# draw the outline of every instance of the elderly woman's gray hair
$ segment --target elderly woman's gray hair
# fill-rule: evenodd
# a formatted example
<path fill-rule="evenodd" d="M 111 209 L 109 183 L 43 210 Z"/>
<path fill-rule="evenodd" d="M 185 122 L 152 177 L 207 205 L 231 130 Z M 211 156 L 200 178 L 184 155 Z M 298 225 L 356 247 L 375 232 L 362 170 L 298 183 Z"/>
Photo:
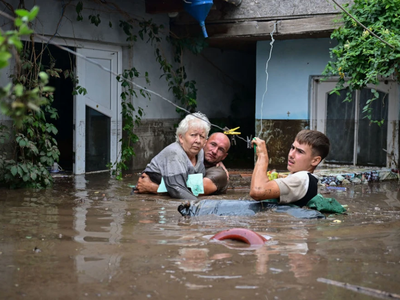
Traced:
<path fill-rule="evenodd" d="M 189 114 L 180 122 L 176 131 L 176 141 L 179 141 L 179 135 L 184 135 L 189 129 L 189 127 L 195 128 L 202 129 L 205 131 L 205 136 L 207 140 L 208 136 L 211 126 L 211 124 L 208 119 L 204 114 L 200 112 L 196 112 L 196 113 Z"/>

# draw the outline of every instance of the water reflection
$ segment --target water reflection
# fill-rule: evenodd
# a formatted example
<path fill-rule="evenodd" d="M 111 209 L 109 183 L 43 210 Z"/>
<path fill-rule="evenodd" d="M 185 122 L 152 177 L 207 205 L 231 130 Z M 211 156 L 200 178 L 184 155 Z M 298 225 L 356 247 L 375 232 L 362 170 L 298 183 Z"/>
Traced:
<path fill-rule="evenodd" d="M 179 255 L 178 260 L 176 263 L 180 269 L 189 272 L 195 272 L 199 271 L 203 272 L 209 270 L 210 270 L 210 265 L 212 261 L 208 257 L 209 249 L 203 248 L 183 248 L 179 250 Z"/>
<path fill-rule="evenodd" d="M 393 191 L 387 190 L 386 193 L 387 200 L 386 198 L 384 201 L 389 207 L 394 208 L 400 208 L 400 202 L 398 199 L 398 191 Z"/>
<path fill-rule="evenodd" d="M 186 240 L 185 246 L 207 245 L 209 248 L 198 248 L 188 247 L 179 249 L 179 256 L 174 260 L 178 268 L 186 272 L 207 272 L 211 270 L 214 262 L 220 260 L 229 265 L 233 256 L 255 256 L 256 259 L 253 266 L 254 271 L 256 275 L 265 275 L 270 271 L 275 274 L 283 271 L 280 268 L 275 266 L 273 262 L 279 261 L 283 258 L 287 258 L 290 266 L 290 270 L 296 278 L 305 277 L 312 269 L 313 264 L 306 259 L 309 250 L 307 241 L 309 233 L 307 228 L 291 228 L 284 230 L 285 239 L 282 239 L 282 235 L 275 233 L 273 237 L 267 236 L 268 241 L 262 246 L 253 247 L 242 242 L 229 240 L 219 241 L 209 241 L 210 235 L 196 240 L 199 236 L 195 234 L 182 237 L 181 240 Z M 228 252 L 218 252 L 210 256 L 210 247 L 215 251 L 222 248 L 230 251 Z"/>
<path fill-rule="evenodd" d="M 108 280 L 109 282 L 119 271 L 121 260 L 121 256 L 113 245 L 118 245 L 123 237 L 122 233 L 123 229 L 124 217 L 126 214 L 126 202 L 116 200 L 108 201 L 105 194 L 102 194 L 103 188 L 99 191 L 94 191 L 94 195 L 99 194 L 99 196 L 93 196 L 96 200 L 90 199 L 89 190 L 87 186 L 87 182 L 84 176 L 74 176 L 75 195 L 79 201 L 73 210 L 74 214 L 73 228 L 78 233 L 72 238 L 82 246 L 77 248 L 77 252 L 75 256 L 75 261 L 79 282 L 88 282 Z M 107 192 L 109 196 L 113 194 L 112 189 L 108 188 Z M 109 250 L 114 247 L 114 251 Z"/>
<path fill-rule="evenodd" d="M 320 277 L 383 290 L 398 294 L 400 230 L 399 187 L 397 183 L 389 185 L 385 183 L 355 187 L 343 192 L 332 192 L 328 197 L 332 197 L 349 206 L 348 215 L 334 216 L 325 220 L 299 220 L 288 215 L 271 212 L 260 213 L 253 217 L 229 217 L 207 216 L 182 221 L 176 209 L 180 202 L 161 196 L 131 196 L 126 182 L 117 182 L 105 177 L 91 176 L 79 176 L 57 183 L 54 189 L 39 191 L 5 191 L 0 202 L 0 298 L 7 299 L 57 299 L 61 297 L 68 299 L 97 299 L 104 296 L 119 299 L 169 299 L 180 298 L 195 299 L 322 299 L 334 295 L 335 299 L 362 298 L 353 292 L 331 287 L 316 281 Z M 208 238 L 220 231 L 236 227 L 248 228 L 272 238 L 259 249 L 250 249 L 245 245 L 231 241 L 226 244 L 211 242 Z M 222 199 L 235 199 L 244 196 L 228 192 Z M 333 219 L 340 219 L 342 223 L 333 223 Z M 41 252 L 32 251 L 36 246 Z"/>

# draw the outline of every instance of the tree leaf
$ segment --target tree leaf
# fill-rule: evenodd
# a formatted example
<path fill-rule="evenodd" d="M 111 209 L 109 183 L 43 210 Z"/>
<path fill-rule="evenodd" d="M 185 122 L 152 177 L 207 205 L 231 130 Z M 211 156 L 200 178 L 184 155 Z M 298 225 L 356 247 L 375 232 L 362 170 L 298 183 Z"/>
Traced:
<path fill-rule="evenodd" d="M 39 8 L 38 6 L 34 6 L 29 13 L 28 16 L 29 21 L 30 21 L 34 20 L 39 12 Z"/>
<path fill-rule="evenodd" d="M 29 12 L 27 10 L 23 9 L 17 9 L 14 11 L 17 16 L 22 17 L 27 17 L 29 16 Z"/>
<path fill-rule="evenodd" d="M 16 165 L 12 166 L 10 170 L 12 175 L 15 176 L 16 175 L 18 171 L 16 166 L 14 166 Z"/>

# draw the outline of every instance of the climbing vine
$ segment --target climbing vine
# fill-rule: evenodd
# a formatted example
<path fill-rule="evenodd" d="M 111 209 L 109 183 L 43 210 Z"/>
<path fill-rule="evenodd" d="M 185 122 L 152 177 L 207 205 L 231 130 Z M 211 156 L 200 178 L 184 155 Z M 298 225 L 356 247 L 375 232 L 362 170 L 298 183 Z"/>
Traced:
<path fill-rule="evenodd" d="M 57 110 L 52 106 L 53 98 L 53 89 L 47 85 L 50 77 L 58 77 L 63 76 L 71 78 L 74 84 L 73 94 L 86 94 L 86 89 L 78 84 L 78 80 L 74 75 L 72 70 L 61 70 L 56 68 L 54 62 L 47 65 L 42 64 L 42 56 L 47 47 L 38 52 L 35 49 L 33 39 L 29 42 L 24 43 L 20 41 L 21 36 L 34 34 L 29 25 L 38 14 L 39 8 L 35 7 L 30 11 L 22 9 L 15 10 L 15 29 L 5 32 L 1 31 L 0 42 L 0 68 L 5 68 L 13 55 L 16 59 L 16 71 L 11 77 L 13 82 L 0 89 L 0 106 L 2 113 L 12 118 L 14 124 L 12 128 L 8 128 L 4 125 L 0 125 L 0 143 L 7 144 L 14 139 L 14 145 L 9 153 L 3 151 L 0 156 L 0 181 L 11 187 L 33 187 L 38 188 L 50 186 L 53 181 L 49 171 L 53 164 L 58 161 L 60 153 L 54 137 L 57 133 L 57 129 L 50 121 L 58 118 Z M 129 18 L 120 21 L 119 26 L 127 36 L 126 40 L 132 43 L 140 39 L 154 46 L 155 59 L 159 64 L 169 88 L 180 105 L 190 111 L 194 111 L 197 105 L 196 99 L 197 95 L 196 82 L 188 79 L 182 59 L 185 47 L 195 53 L 199 53 L 206 45 L 204 39 L 194 40 L 180 40 L 167 37 L 167 41 L 173 45 L 176 51 L 172 62 L 168 61 L 162 50 L 163 33 L 164 27 L 156 24 L 151 20 L 137 20 Z M 117 78 L 123 89 L 121 94 L 122 102 L 123 136 L 120 141 L 122 145 L 118 160 L 109 164 L 117 179 L 122 179 L 122 170 L 128 169 L 127 162 L 134 156 L 133 145 L 139 138 L 134 134 L 134 127 L 138 126 L 143 115 L 143 108 L 133 106 L 132 99 L 140 94 L 145 98 L 151 98 L 145 90 L 137 90 L 130 83 L 140 75 L 136 68 L 123 71 Z M 88 16 L 89 22 L 97 26 L 101 23 L 101 14 L 93 13 Z M 82 14 L 83 5 L 80 1 L 76 7 L 77 21 L 84 21 Z M 148 85 L 149 83 L 147 71 L 144 76 Z M 25 2 L 21 1 L 19 6 L 23 7 Z M 109 21 L 109 28 L 114 25 Z M 64 17 L 65 7 L 62 16 Z"/>
<path fill-rule="evenodd" d="M 114 162 L 110 162 L 107 166 L 112 172 L 116 179 L 120 180 L 123 178 L 122 171 L 128 169 L 127 162 L 131 160 L 135 153 L 132 145 L 139 140 L 138 136 L 134 133 L 135 126 L 139 126 L 143 112 L 143 108 L 139 107 L 134 107 L 132 103 L 132 97 L 138 97 L 137 91 L 145 98 L 150 99 L 150 95 L 146 90 L 140 89 L 139 90 L 135 89 L 131 82 L 134 79 L 140 77 L 140 73 L 134 68 L 124 71 L 121 75 L 117 76 L 117 80 L 121 85 L 123 90 L 121 94 L 121 106 L 122 110 L 121 112 L 123 123 L 123 135 L 119 141 L 121 144 L 121 150 L 116 161 Z M 147 71 L 144 76 L 147 84 L 150 84 Z"/>
<path fill-rule="evenodd" d="M 189 111 L 195 111 L 197 104 L 197 94 L 196 81 L 188 79 L 182 57 L 185 49 L 197 54 L 208 45 L 204 42 L 204 38 L 198 39 L 184 39 L 180 40 L 169 37 L 165 38 L 175 49 L 173 62 L 168 60 L 163 51 L 161 46 L 164 27 L 153 22 L 152 19 L 146 20 L 139 20 L 130 18 L 119 20 L 119 26 L 126 35 L 126 41 L 132 44 L 139 39 L 154 46 L 155 58 L 164 74 L 160 76 L 166 80 L 170 91 L 172 91 L 176 101 L 180 106 Z M 133 144 L 137 142 L 138 138 L 134 131 L 135 126 L 139 126 L 141 118 L 143 114 L 143 109 L 132 104 L 132 98 L 137 96 L 137 92 L 131 82 L 140 75 L 137 69 L 133 68 L 116 77 L 124 90 L 121 94 L 122 102 L 123 136 L 120 141 L 121 143 L 121 150 L 116 162 L 109 162 L 108 166 L 117 179 L 122 179 L 122 170 L 128 170 L 127 162 L 135 155 L 133 147 Z M 82 11 L 84 9 L 82 1 L 76 6 L 77 18 L 78 21 L 83 21 Z M 101 16 L 97 14 L 94 23 L 92 13 L 89 17 L 90 22 L 97 26 L 101 21 Z M 144 90 L 139 90 L 143 97 L 150 99 L 150 95 Z M 177 111 L 183 118 L 186 112 L 177 108 Z M 148 74 L 146 71 L 145 76 L 147 84 L 149 85 Z M 109 28 L 113 24 L 109 21 Z"/>
<path fill-rule="evenodd" d="M 178 39 L 163 33 L 165 26 L 154 23 L 152 19 L 146 20 L 141 20 L 129 18 L 119 20 L 119 26 L 127 36 L 126 41 L 131 42 L 136 42 L 139 38 L 144 41 L 153 45 L 155 50 L 155 58 L 164 74 L 160 75 L 167 81 L 169 89 L 173 94 L 177 103 L 189 111 L 195 111 L 197 104 L 197 90 L 195 81 L 188 79 L 185 67 L 183 63 L 183 56 L 185 48 L 195 54 L 200 53 L 204 48 L 208 46 L 204 38 L 184 39 Z M 166 41 L 170 43 L 175 50 L 174 57 L 172 62 L 167 58 L 162 49 L 161 43 L 163 39 L 162 36 L 165 36 Z M 81 1 L 76 5 L 77 21 L 83 21 L 82 12 L 84 8 Z M 89 21 L 97 26 L 101 21 L 101 17 L 98 13 L 95 17 L 96 22 L 93 21 L 94 13 L 89 16 Z M 176 110 L 184 115 L 186 113 L 178 109 Z M 112 23 L 109 21 L 109 27 L 112 27 Z"/>
<path fill-rule="evenodd" d="M 165 77 L 169 87 L 176 99 L 179 105 L 191 112 L 195 112 L 197 105 L 197 93 L 196 82 L 187 78 L 185 66 L 183 63 L 183 57 L 184 49 L 187 49 L 196 54 L 200 53 L 207 45 L 204 38 L 192 39 L 176 39 L 169 37 L 168 41 L 175 47 L 174 62 L 179 66 L 174 69 L 174 65 L 168 62 L 162 54 L 159 48 L 156 48 L 155 52 L 156 56 L 156 60 L 160 65 L 164 73 L 161 77 Z M 178 108 L 175 110 L 180 113 L 182 118 L 186 115 L 186 112 Z"/>
<path fill-rule="evenodd" d="M 324 71 L 324 75 L 329 76 L 339 76 L 338 84 L 333 92 L 337 93 L 347 85 L 348 91 L 346 100 L 351 102 L 351 96 L 353 91 L 364 88 L 369 84 L 378 84 L 380 77 L 388 77 L 393 76 L 400 82 L 400 26 L 400 1 L 384 0 L 372 0 L 368 1 L 360 0 L 355 0 L 351 6 L 347 4 L 343 7 L 348 13 L 342 12 L 342 19 L 343 25 L 334 31 L 331 36 L 332 39 L 336 39 L 339 43 L 330 52 L 331 58 Z M 376 90 L 372 90 L 373 97 L 367 101 L 366 105 L 363 109 L 364 116 L 374 123 L 383 124 L 384 120 L 372 120 L 372 103 L 380 96 Z M 380 37 L 380 38 L 375 37 L 373 33 Z"/>
<path fill-rule="evenodd" d="M 21 77 L 20 83 L 18 80 L 8 84 L 4 87 L 0 87 L 0 109 L 3 114 L 13 119 L 19 128 L 30 110 L 39 111 L 41 105 L 47 102 L 46 98 L 42 94 L 51 91 L 51 88 L 46 86 L 47 82 L 47 78 L 44 73 L 37 72 L 35 80 L 35 86 L 28 90 L 25 86 L 27 78 Z M 6 31 L 0 30 L 0 69 L 4 68 L 8 66 L 13 55 L 18 58 L 18 53 L 22 51 L 24 46 L 21 37 L 30 35 L 34 32 L 29 27 L 29 23 L 35 19 L 40 9 L 36 6 L 29 11 L 22 9 L 15 10 L 15 17 L 14 21 L 15 29 Z M 23 64 L 19 64 L 21 70 L 26 70 L 29 66 L 29 61 Z"/>
<path fill-rule="evenodd" d="M 56 68 L 54 61 L 47 65 L 42 64 L 41 58 L 45 49 L 36 50 L 33 42 L 21 43 L 16 62 L 16 72 L 10 76 L 12 81 L 6 89 L 10 90 L 8 97 L 15 103 L 26 103 L 25 111 L 20 112 L 11 129 L 2 124 L 0 129 L 2 137 L 0 141 L 4 146 L 8 141 L 7 137 L 14 136 L 14 143 L 12 147 L 8 147 L 11 153 L 3 151 L 0 157 L 0 182 L 12 188 L 25 187 L 42 188 L 52 185 L 53 180 L 50 174 L 50 169 L 59 158 L 60 153 L 54 136 L 57 134 L 58 130 L 49 120 L 58 118 L 57 110 L 52 105 L 53 99 L 53 88 L 47 87 L 49 77 L 59 77 L 62 70 Z M 4 106 L 8 112 L 7 108 L 12 109 L 12 103 L 10 107 Z"/>

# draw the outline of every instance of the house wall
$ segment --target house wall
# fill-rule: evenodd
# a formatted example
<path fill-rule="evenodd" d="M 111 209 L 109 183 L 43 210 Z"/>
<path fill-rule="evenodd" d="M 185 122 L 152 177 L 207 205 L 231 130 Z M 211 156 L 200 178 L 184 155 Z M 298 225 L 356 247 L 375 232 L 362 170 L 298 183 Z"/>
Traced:
<path fill-rule="evenodd" d="M 285 164 L 289 148 L 297 132 L 309 126 L 309 109 L 310 75 L 321 75 L 329 59 L 329 49 L 335 46 L 335 41 L 325 38 L 319 39 L 276 40 L 273 46 L 272 55 L 268 65 L 268 82 L 266 86 L 266 65 L 270 52 L 270 41 L 261 41 L 257 43 L 257 60 L 256 107 L 256 131 L 258 136 L 266 140 L 268 144 L 271 168 L 285 169 Z"/>
<path fill-rule="evenodd" d="M 34 4 L 40 6 L 40 11 L 35 23 L 35 31 L 48 37 L 55 35 L 58 41 L 62 41 L 73 47 L 85 47 L 89 42 L 96 45 L 101 49 L 102 45 L 114 45 L 121 46 L 123 50 L 123 68 L 128 69 L 134 66 L 142 75 L 147 71 L 151 82 L 148 86 L 143 78 L 134 81 L 161 95 L 174 102 L 174 98 L 164 78 L 160 78 L 162 72 L 154 57 L 155 47 L 149 43 L 139 40 L 132 45 L 125 41 L 127 37 L 119 26 L 119 20 L 128 18 L 132 16 L 139 19 L 152 19 L 154 23 L 161 24 L 165 27 L 165 33 L 169 32 L 169 18 L 167 14 L 151 15 L 145 14 L 145 1 L 113 1 L 117 5 L 105 4 L 98 12 L 99 2 L 83 1 L 82 22 L 76 21 L 76 6 L 79 1 L 71 1 L 67 6 L 63 6 L 64 2 L 60 1 L 39 0 L 33 1 L 25 0 L 25 8 L 30 9 Z M 205 49 L 201 55 L 195 55 L 188 53 L 184 53 L 184 62 L 186 67 L 188 78 L 196 81 L 198 90 L 197 98 L 199 110 L 211 118 L 224 119 L 231 115 L 231 104 L 235 94 L 240 93 L 244 89 L 254 89 L 255 79 L 255 53 L 243 53 L 236 51 L 222 51 L 214 49 Z M 174 106 L 154 95 L 149 100 L 140 96 L 133 99 L 133 105 L 145 108 L 141 126 L 135 130 L 140 139 L 135 147 L 136 155 L 132 161 L 132 169 L 143 169 L 153 156 L 157 154 L 160 150 L 174 140 L 174 124 L 178 124 L 179 118 Z M 173 58 L 173 48 L 165 41 L 157 46 L 171 62 Z M 98 27 L 88 22 L 88 15 L 100 13 L 101 22 Z M 5 28 L 10 25 L 10 21 L 0 18 L 0 24 Z M 7 78 L 7 70 L 2 70 L 2 79 Z M 16 8 L 18 1 L 8 1 Z M 111 29 L 109 23 L 113 23 Z"/>

